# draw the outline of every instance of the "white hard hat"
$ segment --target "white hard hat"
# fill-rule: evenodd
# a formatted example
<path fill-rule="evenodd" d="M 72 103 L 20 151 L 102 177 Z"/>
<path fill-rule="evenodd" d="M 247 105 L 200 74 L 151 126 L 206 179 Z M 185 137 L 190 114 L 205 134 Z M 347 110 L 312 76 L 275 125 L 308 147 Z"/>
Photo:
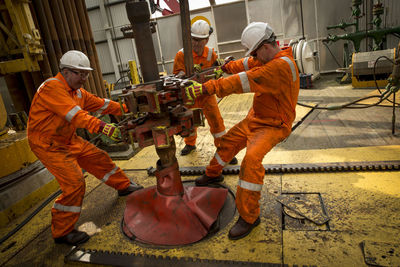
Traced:
<path fill-rule="evenodd" d="M 259 22 L 255 22 L 251 23 L 244 29 L 242 33 L 241 40 L 242 45 L 246 47 L 248 50 L 246 54 L 246 56 L 247 56 L 253 52 L 263 41 L 268 39 L 272 36 L 273 32 L 273 29 L 267 24 L 269 23 Z"/>
<path fill-rule="evenodd" d="M 210 34 L 210 26 L 206 21 L 202 20 L 198 20 L 194 22 L 191 27 L 191 36 L 197 38 L 208 38 Z"/>
<path fill-rule="evenodd" d="M 70 50 L 63 55 L 60 60 L 60 69 L 66 68 L 70 68 L 84 70 L 93 70 L 90 66 L 90 62 L 88 58 L 85 54 L 80 51 L 76 50 Z"/>

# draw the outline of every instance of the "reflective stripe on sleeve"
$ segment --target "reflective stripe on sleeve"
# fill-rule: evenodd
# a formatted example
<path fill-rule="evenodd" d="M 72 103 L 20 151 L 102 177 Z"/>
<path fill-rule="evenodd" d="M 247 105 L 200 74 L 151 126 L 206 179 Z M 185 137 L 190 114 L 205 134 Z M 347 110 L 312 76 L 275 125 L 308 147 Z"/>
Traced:
<path fill-rule="evenodd" d="M 247 72 L 242 72 L 238 73 L 241 83 L 243 92 L 246 93 L 250 92 L 250 87 L 248 77 L 246 73 Z"/>
<path fill-rule="evenodd" d="M 224 162 L 220 157 L 218 153 L 216 152 L 214 156 L 219 164 L 222 166 L 228 165 L 227 164 L 227 162 Z"/>
<path fill-rule="evenodd" d="M 296 81 L 296 70 L 294 65 L 292 61 L 287 57 L 282 57 L 280 58 L 284 60 L 289 64 L 292 74 L 293 82 Z"/>
<path fill-rule="evenodd" d="M 246 57 L 243 62 L 244 67 L 245 71 L 249 70 L 248 62 L 249 58 L 250 57 Z"/>
<path fill-rule="evenodd" d="M 75 116 L 77 112 L 81 110 L 81 107 L 77 105 L 74 107 L 66 114 L 65 119 L 69 122 L 71 122 L 72 118 Z"/>
<path fill-rule="evenodd" d="M 184 53 L 184 49 L 182 48 L 178 51 L 182 51 L 180 52 Z"/>
<path fill-rule="evenodd" d="M 96 113 L 101 114 L 102 114 L 103 111 L 109 106 L 110 100 L 108 99 L 104 99 L 105 101 L 102 107 L 96 111 Z"/>
<path fill-rule="evenodd" d="M 44 86 L 47 82 L 51 81 L 56 80 L 60 82 L 62 82 L 56 78 L 50 78 L 46 80 L 38 87 L 37 92 L 39 92 L 43 85 Z"/>
<path fill-rule="evenodd" d="M 116 165 L 109 173 L 105 174 L 101 181 L 105 183 L 108 181 L 109 177 L 115 173 L 116 173 L 116 171 L 118 168 Z"/>
<path fill-rule="evenodd" d="M 207 57 L 207 61 L 210 61 L 212 57 L 212 55 L 213 49 L 211 49 L 209 48 Z"/>
<path fill-rule="evenodd" d="M 258 191 L 258 192 L 262 190 L 262 186 L 264 185 L 252 183 L 239 179 L 238 184 L 238 186 L 244 189 L 246 189 L 252 191 Z"/>
<path fill-rule="evenodd" d="M 219 138 L 223 136 L 226 132 L 225 129 L 224 131 L 217 133 L 212 134 L 214 138 Z"/>
<path fill-rule="evenodd" d="M 82 93 L 80 89 L 77 89 L 77 94 L 78 98 L 82 98 Z"/>
<path fill-rule="evenodd" d="M 59 210 L 59 211 L 68 212 L 80 213 L 81 211 L 81 207 L 77 206 L 66 206 L 58 203 L 54 203 L 53 208 Z"/>

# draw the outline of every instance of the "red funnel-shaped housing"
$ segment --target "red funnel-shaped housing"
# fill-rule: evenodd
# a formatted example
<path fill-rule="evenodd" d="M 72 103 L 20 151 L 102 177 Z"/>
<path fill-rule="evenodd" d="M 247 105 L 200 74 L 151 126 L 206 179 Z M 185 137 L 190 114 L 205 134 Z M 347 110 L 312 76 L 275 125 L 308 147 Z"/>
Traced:
<path fill-rule="evenodd" d="M 157 186 L 150 187 L 133 193 L 128 197 L 124 214 L 123 223 L 123 231 L 128 237 L 133 238 L 140 242 L 158 245 L 181 245 L 193 243 L 200 240 L 206 236 L 214 222 L 216 221 L 227 197 L 228 190 L 223 188 L 218 188 L 187 186 L 183 186 L 181 180 L 177 162 L 171 166 L 163 169 L 156 172 Z"/>

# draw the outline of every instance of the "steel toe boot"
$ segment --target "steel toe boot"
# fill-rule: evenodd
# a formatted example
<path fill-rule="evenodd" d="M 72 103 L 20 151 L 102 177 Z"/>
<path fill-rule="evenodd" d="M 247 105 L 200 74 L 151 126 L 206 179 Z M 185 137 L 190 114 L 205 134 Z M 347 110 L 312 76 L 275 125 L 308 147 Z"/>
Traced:
<path fill-rule="evenodd" d="M 129 186 L 125 189 L 121 190 L 118 190 L 118 195 L 121 196 L 125 196 L 130 194 L 135 191 L 139 190 L 143 188 L 144 187 L 133 182 L 131 182 Z"/>
<path fill-rule="evenodd" d="M 55 243 L 64 243 L 70 245 L 74 245 L 81 244 L 89 240 L 90 236 L 85 232 L 79 231 L 75 229 L 71 231 L 71 232 L 64 236 L 60 237 L 54 239 Z"/>
<path fill-rule="evenodd" d="M 253 224 L 251 224 L 247 222 L 239 216 L 239 218 L 237 222 L 235 224 L 230 230 L 228 235 L 229 239 L 235 240 L 240 239 L 248 235 L 252 230 L 254 228 L 260 224 L 260 220 L 259 216 Z"/>

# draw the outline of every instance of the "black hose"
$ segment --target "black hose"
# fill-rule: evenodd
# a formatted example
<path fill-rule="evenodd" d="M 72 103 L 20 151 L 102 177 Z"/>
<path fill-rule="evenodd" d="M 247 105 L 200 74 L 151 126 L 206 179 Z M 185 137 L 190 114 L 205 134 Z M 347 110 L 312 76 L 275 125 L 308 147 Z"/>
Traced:
<path fill-rule="evenodd" d="M 57 197 L 62 193 L 62 190 L 60 189 L 47 198 L 41 205 L 37 208 L 26 218 L 18 225 L 12 230 L 7 234 L 0 239 L 0 245 L 17 232 L 24 226 L 36 215 L 51 201 Z M 103 184 L 101 183 L 100 183 L 89 192 L 87 193 L 89 194 L 101 185 Z M 86 171 L 83 170 L 84 174 Z"/>
<path fill-rule="evenodd" d="M 0 245 L 17 232 L 24 226 L 38 213 L 51 201 L 61 194 L 63 192 L 60 190 L 58 190 L 49 197 L 36 209 L 26 218 L 18 225 L 12 230 L 0 239 Z"/>
<path fill-rule="evenodd" d="M 390 59 L 386 56 L 381 56 L 377 58 L 374 63 L 373 72 L 374 81 L 377 89 L 381 94 L 381 92 L 377 82 L 376 75 L 376 66 L 379 59 L 384 58 L 389 61 L 394 65 L 395 65 L 395 62 Z M 400 105 L 395 102 L 395 97 L 394 99 L 393 97 L 394 101 L 392 101 L 389 99 L 386 100 L 393 104 L 396 105 Z"/>
<path fill-rule="evenodd" d="M 352 109 L 358 109 L 367 108 L 378 105 L 389 97 L 392 93 L 392 92 L 385 96 L 385 94 L 390 91 L 387 91 L 383 93 L 384 94 L 364 97 L 348 103 L 342 105 L 330 107 L 316 107 L 298 102 L 297 104 L 301 106 L 302 106 L 315 109 L 332 110 L 337 110 L 345 108 Z M 379 98 L 381 99 L 377 102 L 372 104 L 358 104 L 358 102 L 371 98 Z M 351 105 L 359 105 L 361 106 L 351 107 Z"/>
<path fill-rule="evenodd" d="M 394 96 L 393 92 L 390 92 L 390 88 L 389 88 L 384 92 L 382 93 L 378 85 L 376 78 L 376 72 L 375 74 L 376 65 L 379 60 L 379 59 L 384 58 L 391 62 L 393 64 L 395 64 L 395 62 L 385 56 L 381 56 L 376 59 L 374 63 L 373 74 L 374 80 L 376 87 L 381 95 L 376 95 L 364 97 L 348 103 L 342 105 L 329 107 L 319 107 L 313 106 L 298 102 L 297 104 L 301 106 L 314 109 L 331 110 L 336 110 L 345 108 L 352 109 L 358 109 L 367 108 L 378 105 L 385 100 L 389 101 L 389 102 L 394 104 L 392 105 L 400 105 L 396 103 L 387 98 L 393 94 Z M 358 102 L 371 98 L 379 98 L 381 99 L 377 102 L 372 104 L 358 104 Z M 353 107 L 352 105 L 359 105 Z M 328 49 L 330 52 L 329 48 Z"/>

